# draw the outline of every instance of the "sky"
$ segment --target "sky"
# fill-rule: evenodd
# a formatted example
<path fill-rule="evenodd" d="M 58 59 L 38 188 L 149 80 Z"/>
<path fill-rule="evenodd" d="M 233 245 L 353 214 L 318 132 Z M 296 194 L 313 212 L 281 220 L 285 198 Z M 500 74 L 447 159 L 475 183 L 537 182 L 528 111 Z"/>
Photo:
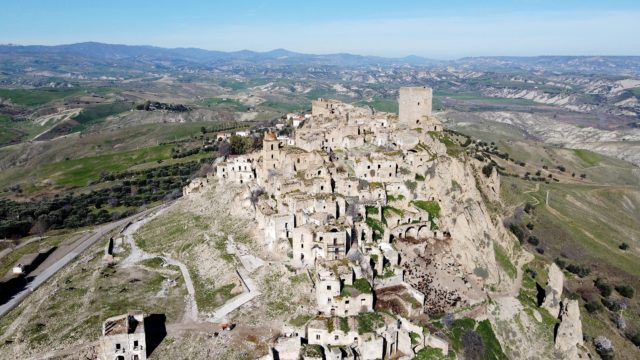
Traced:
<path fill-rule="evenodd" d="M 640 0 L 510 0 L 466 0 L 415 1 L 401 0 L 247 1 L 185 0 L 175 1 L 115 0 L 101 1 L 79 0 L 0 0 L 0 44 L 51 45 L 90 41 L 135 45 L 151 45 L 165 47 L 196 47 L 211 50 L 233 51 L 245 49 L 263 51 L 281 48 L 299 52 L 321 54 L 344 52 L 357 54 L 393 57 L 416 55 L 437 59 L 449 59 L 469 56 L 598 55 L 640 55 Z"/>

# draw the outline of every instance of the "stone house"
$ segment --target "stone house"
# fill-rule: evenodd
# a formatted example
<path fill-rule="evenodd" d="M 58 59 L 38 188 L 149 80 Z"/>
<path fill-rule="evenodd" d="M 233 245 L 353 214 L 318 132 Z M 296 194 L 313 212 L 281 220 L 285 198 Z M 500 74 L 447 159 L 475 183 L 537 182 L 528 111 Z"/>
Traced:
<path fill-rule="evenodd" d="M 321 263 L 317 266 L 316 279 L 315 285 L 317 308 L 319 314 L 326 316 L 354 316 L 362 312 L 368 312 L 373 311 L 373 293 L 370 285 L 366 279 L 359 278 L 354 281 L 354 271 L 350 265 L 346 262 L 335 261 L 331 262 L 326 261 Z"/>
<path fill-rule="evenodd" d="M 146 342 L 144 322 L 144 314 L 139 311 L 130 311 L 128 314 L 112 317 L 105 320 L 102 329 L 102 336 L 100 339 L 101 360 L 145 360 L 147 356 Z"/>

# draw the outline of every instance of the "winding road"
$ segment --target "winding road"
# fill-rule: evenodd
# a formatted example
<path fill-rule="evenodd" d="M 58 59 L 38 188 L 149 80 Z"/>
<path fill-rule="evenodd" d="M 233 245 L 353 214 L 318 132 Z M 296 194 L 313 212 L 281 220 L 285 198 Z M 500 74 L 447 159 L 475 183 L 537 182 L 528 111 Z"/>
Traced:
<path fill-rule="evenodd" d="M 102 225 L 90 232 L 84 235 L 77 241 L 78 245 L 57 261 L 41 271 L 24 289 L 15 295 L 8 301 L 0 306 L 0 317 L 4 316 L 10 311 L 17 306 L 32 292 L 49 279 L 78 256 L 110 232 L 124 226 L 128 223 L 140 217 L 143 217 L 157 209 L 158 207 L 146 210 L 140 213 L 118 221 Z"/>

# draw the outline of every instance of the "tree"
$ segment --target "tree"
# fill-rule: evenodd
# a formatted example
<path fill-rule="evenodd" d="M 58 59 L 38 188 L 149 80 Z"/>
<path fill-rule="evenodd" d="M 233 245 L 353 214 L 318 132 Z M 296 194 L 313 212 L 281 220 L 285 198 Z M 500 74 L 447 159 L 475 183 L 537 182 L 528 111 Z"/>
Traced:
<path fill-rule="evenodd" d="M 241 155 L 246 153 L 250 148 L 250 142 L 249 144 L 250 139 L 235 135 L 233 136 L 232 136 L 230 140 L 230 144 L 231 154 L 237 155 Z"/>
<path fill-rule="evenodd" d="M 206 131 L 206 127 L 202 126 L 201 129 L 200 128 L 202 134 L 206 134 L 207 130 Z"/>
<path fill-rule="evenodd" d="M 30 233 L 38 236 L 42 239 L 48 228 L 48 226 L 47 222 L 43 217 L 47 216 L 45 215 L 39 217 L 33 225 L 30 230 Z"/>
<path fill-rule="evenodd" d="M 484 344 L 481 337 L 473 330 L 468 330 L 463 334 L 462 339 L 462 343 L 464 351 L 464 358 L 469 360 L 474 359 L 480 359 L 484 358 L 484 353 L 485 351 Z"/>
<path fill-rule="evenodd" d="M 490 163 L 482 167 L 482 172 L 487 178 L 491 176 L 493 172 L 493 164 Z"/>
<path fill-rule="evenodd" d="M 615 285 L 615 290 L 621 295 L 627 298 L 633 298 L 635 292 L 634 288 L 628 285 L 617 285 L 616 287 Z"/>
<path fill-rule="evenodd" d="M 218 153 L 219 151 L 220 156 L 226 157 L 230 155 L 231 153 L 231 147 L 230 143 L 225 141 L 226 142 L 222 142 L 219 146 Z"/>
<path fill-rule="evenodd" d="M 595 281 L 595 285 L 596 287 L 600 292 L 603 297 L 607 297 L 611 295 L 612 291 L 612 286 L 605 281 L 605 280 L 601 278 L 597 278 Z"/>

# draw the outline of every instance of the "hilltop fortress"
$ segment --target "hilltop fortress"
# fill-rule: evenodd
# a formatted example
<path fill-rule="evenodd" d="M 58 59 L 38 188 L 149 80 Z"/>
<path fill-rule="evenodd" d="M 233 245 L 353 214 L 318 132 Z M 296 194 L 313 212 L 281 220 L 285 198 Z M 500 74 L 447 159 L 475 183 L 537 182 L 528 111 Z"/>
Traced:
<path fill-rule="evenodd" d="M 278 358 L 312 358 L 317 351 L 329 358 L 375 359 L 396 354 L 410 356 L 425 346 L 441 347 L 446 354 L 447 342 L 421 330 L 419 339 L 408 339 L 422 316 L 483 302 L 489 286 L 495 290 L 508 288 L 514 281 L 495 263 L 495 246 L 510 253 L 513 242 L 496 217 L 492 217 L 484 203 L 498 199 L 500 183 L 495 169 L 489 178 L 480 173 L 480 161 L 454 153 L 449 148 L 452 141 L 432 112 L 432 89 L 425 87 L 400 88 L 399 115 L 375 111 L 328 99 L 312 101 L 312 115 L 298 127 L 291 138 L 280 138 L 273 132 L 265 132 L 261 151 L 241 156 L 232 156 L 217 165 L 214 174 L 220 181 L 240 184 L 246 189 L 244 206 L 253 211 L 265 246 L 275 254 L 287 254 L 285 261 L 295 267 L 308 269 L 314 279 L 318 317 L 306 326 L 307 348 L 301 348 L 300 341 L 284 341 Z M 364 314 L 375 314 L 376 326 L 364 333 L 358 323 Z"/>

